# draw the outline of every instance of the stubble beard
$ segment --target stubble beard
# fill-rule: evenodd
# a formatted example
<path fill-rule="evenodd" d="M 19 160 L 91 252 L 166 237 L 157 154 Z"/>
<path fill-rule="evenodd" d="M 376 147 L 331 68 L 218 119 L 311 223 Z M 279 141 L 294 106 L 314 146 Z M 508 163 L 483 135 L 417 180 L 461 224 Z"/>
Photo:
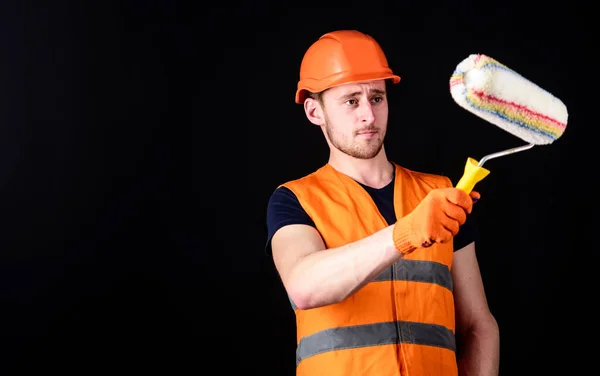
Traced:
<path fill-rule="evenodd" d="M 348 138 L 336 131 L 330 126 L 329 121 L 327 121 L 325 125 L 325 130 L 330 143 L 338 150 L 345 154 L 354 158 L 366 160 L 367 159 L 371 159 L 378 155 L 383 146 L 383 141 L 385 133 L 382 134 L 380 130 L 378 130 L 377 137 L 364 140 L 364 142 L 359 142 L 352 140 L 348 140 Z M 358 132 L 354 132 L 353 137 L 358 136 Z"/>

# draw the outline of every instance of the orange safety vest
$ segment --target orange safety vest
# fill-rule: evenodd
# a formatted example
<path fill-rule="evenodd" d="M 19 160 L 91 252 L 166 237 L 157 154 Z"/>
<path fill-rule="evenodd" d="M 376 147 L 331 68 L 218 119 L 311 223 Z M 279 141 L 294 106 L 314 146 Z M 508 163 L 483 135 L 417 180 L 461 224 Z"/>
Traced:
<path fill-rule="evenodd" d="M 404 375 L 413 376 L 432 375 L 441 376 L 458 374 L 456 358 L 454 301 L 451 271 L 453 255 L 453 243 L 435 244 L 427 249 L 419 248 L 403 258 L 343 302 L 313 309 L 301 310 L 292 303 L 296 317 L 297 333 L 297 364 L 296 371 L 298 376 L 357 376 L 374 375 L 381 376 Z M 308 176 L 283 184 L 294 192 L 302 206 L 314 222 L 324 241 L 327 248 L 339 247 L 366 237 L 389 225 L 380 213 L 368 193 L 355 181 L 327 164 Z M 443 176 L 415 172 L 395 165 L 394 208 L 398 220 L 411 212 L 431 189 L 452 186 L 450 180 Z"/>

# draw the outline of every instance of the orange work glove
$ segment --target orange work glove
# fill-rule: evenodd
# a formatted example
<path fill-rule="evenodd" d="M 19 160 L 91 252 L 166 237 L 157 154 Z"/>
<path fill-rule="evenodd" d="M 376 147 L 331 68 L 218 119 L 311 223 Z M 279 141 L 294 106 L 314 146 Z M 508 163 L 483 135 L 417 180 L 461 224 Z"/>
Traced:
<path fill-rule="evenodd" d="M 420 247 L 430 247 L 434 242 L 445 243 L 458 233 L 460 226 L 464 224 L 472 209 L 473 202 L 480 198 L 479 192 L 473 191 L 468 194 L 457 188 L 440 188 L 430 191 L 427 195 L 411 213 L 397 221 L 393 230 L 393 238 L 395 247 L 403 254 L 409 253 Z"/>

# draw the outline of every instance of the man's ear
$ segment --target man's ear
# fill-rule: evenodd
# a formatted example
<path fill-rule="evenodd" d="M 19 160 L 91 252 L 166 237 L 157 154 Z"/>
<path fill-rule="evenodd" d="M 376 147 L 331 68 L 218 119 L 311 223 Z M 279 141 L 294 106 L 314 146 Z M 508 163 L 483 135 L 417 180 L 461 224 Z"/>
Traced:
<path fill-rule="evenodd" d="M 320 126 L 324 124 L 325 122 L 323 110 L 319 102 L 315 99 L 311 98 L 307 98 L 304 103 L 304 107 L 305 113 L 309 121 L 314 124 Z"/>

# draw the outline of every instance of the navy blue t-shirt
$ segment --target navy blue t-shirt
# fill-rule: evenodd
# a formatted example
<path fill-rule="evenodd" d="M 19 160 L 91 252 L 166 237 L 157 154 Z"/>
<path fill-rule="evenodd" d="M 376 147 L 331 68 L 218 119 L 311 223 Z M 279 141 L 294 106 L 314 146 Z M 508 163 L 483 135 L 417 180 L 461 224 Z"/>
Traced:
<path fill-rule="evenodd" d="M 267 234 L 266 252 L 271 253 L 271 240 L 276 231 L 287 225 L 296 224 L 302 224 L 316 227 L 313 221 L 303 208 L 294 193 L 287 188 L 282 186 L 276 189 L 269 199 L 267 210 Z M 382 215 L 390 226 L 397 221 L 393 205 L 394 199 L 394 177 L 391 182 L 383 188 L 377 189 L 359 183 L 370 195 Z M 454 251 L 459 250 L 474 241 L 475 237 L 474 227 L 468 219 L 454 238 Z"/>

